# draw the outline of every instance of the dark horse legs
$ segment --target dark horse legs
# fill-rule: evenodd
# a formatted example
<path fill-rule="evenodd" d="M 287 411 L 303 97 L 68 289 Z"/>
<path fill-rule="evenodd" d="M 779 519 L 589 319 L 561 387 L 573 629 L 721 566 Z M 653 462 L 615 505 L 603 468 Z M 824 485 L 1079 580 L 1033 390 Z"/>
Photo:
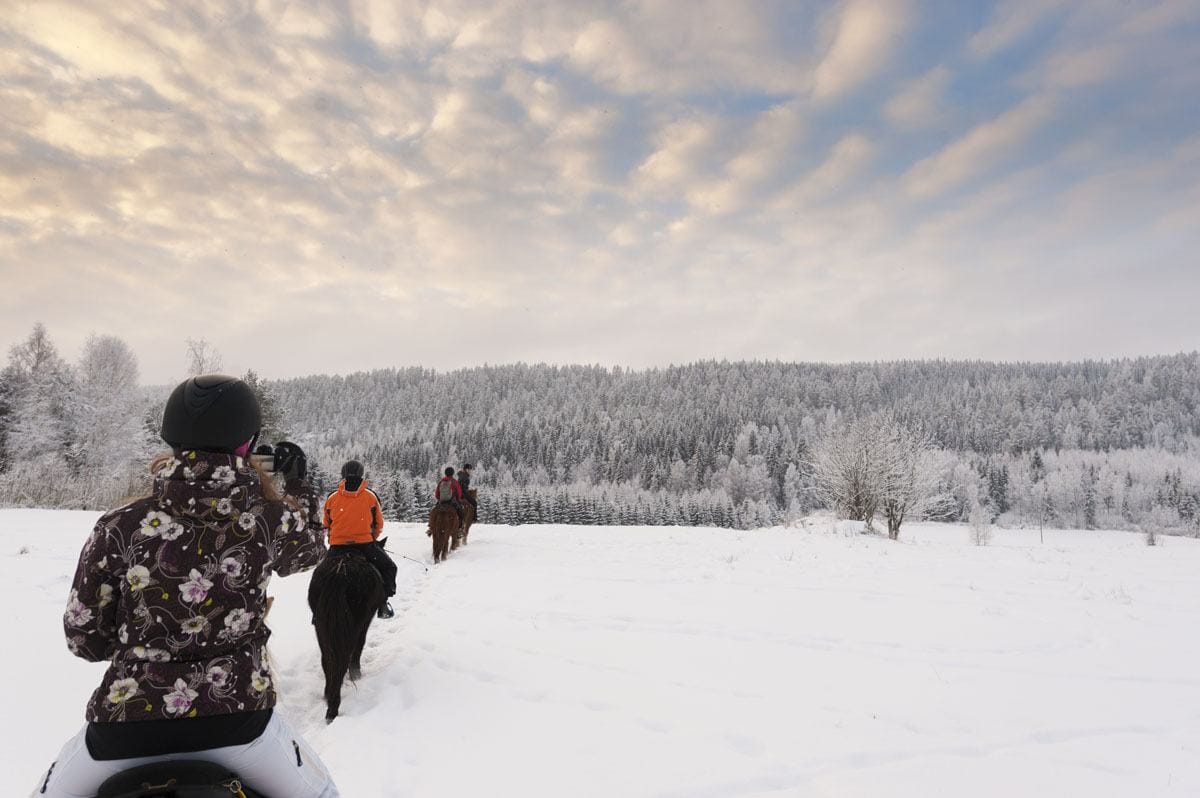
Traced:
<path fill-rule="evenodd" d="M 308 599 L 312 611 L 325 679 L 326 721 L 331 722 L 339 714 L 342 685 L 349 670 L 353 680 L 361 671 L 360 658 L 369 626 L 378 608 L 386 598 L 384 582 L 378 571 L 360 552 L 330 552 L 317 568 L 309 584 Z"/>
<path fill-rule="evenodd" d="M 350 680 L 354 682 L 361 678 L 361 658 L 370 624 L 371 618 L 368 616 L 362 624 L 357 643 L 350 662 L 348 675 Z"/>
<path fill-rule="evenodd" d="M 458 527 L 458 514 L 453 506 L 448 503 L 439 503 L 432 511 L 430 517 L 430 527 L 433 543 L 433 557 L 435 563 L 445 560 L 450 546 L 451 535 L 457 534 Z"/>

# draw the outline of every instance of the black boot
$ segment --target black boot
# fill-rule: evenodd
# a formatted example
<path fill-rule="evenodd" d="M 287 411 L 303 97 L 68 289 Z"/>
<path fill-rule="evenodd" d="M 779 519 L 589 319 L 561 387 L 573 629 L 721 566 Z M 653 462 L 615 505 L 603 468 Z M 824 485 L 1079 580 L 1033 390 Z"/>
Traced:
<path fill-rule="evenodd" d="M 395 613 L 389 602 L 385 601 L 383 605 L 377 610 L 377 617 L 381 619 L 389 619 L 394 617 Z"/>

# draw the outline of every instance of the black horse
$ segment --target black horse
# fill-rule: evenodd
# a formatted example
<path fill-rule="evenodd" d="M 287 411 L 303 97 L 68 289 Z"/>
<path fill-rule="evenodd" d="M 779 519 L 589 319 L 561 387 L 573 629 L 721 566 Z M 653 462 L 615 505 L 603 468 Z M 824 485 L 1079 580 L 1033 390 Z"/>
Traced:
<path fill-rule="evenodd" d="M 376 568 L 357 550 L 330 551 L 314 571 L 309 585 L 308 598 L 320 650 L 325 680 L 326 721 L 331 722 L 337 717 L 340 706 L 342 685 L 346 675 L 354 682 L 361 676 L 361 656 L 370 624 L 379 608 L 387 598 L 383 580 Z"/>

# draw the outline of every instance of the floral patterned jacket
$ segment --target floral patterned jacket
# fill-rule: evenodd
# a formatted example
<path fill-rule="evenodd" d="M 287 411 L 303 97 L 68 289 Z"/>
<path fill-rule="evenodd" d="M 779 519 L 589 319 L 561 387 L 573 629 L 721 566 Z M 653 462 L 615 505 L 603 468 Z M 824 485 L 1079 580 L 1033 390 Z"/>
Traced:
<path fill-rule="evenodd" d="M 286 486 L 298 509 L 282 501 L 266 501 L 257 472 L 236 455 L 186 451 L 165 463 L 155 474 L 153 494 L 101 516 L 82 551 L 63 619 L 68 645 L 74 654 L 90 661 L 112 661 L 85 715 L 91 722 L 116 722 L 218 715 L 273 707 L 276 697 L 266 646 L 270 631 L 264 623 L 267 588 L 272 572 L 285 576 L 316 566 L 325 550 L 319 521 L 308 516 L 316 501 L 312 488 L 301 480 Z"/>

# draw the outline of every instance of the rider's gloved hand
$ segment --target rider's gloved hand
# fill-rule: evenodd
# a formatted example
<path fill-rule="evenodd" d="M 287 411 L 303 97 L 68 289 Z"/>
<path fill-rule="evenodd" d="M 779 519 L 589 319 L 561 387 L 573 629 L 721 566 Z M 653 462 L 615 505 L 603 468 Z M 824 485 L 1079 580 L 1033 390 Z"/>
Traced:
<path fill-rule="evenodd" d="M 305 453 L 297 444 L 287 441 L 283 441 L 276 444 L 274 449 L 275 465 L 276 472 L 283 474 L 288 482 L 305 479 L 307 473 L 307 459 Z"/>

